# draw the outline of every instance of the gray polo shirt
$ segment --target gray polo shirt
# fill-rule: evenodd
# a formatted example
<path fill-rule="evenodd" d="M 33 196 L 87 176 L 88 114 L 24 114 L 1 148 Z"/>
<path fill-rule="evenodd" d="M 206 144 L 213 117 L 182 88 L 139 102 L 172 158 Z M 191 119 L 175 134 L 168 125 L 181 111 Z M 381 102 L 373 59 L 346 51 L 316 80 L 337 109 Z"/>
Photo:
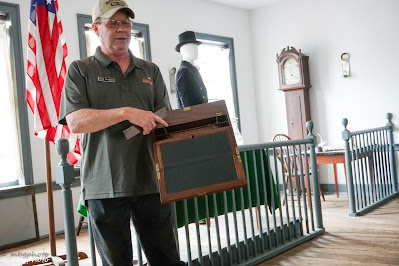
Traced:
<path fill-rule="evenodd" d="M 132 61 L 124 75 L 118 64 L 110 60 L 97 48 L 95 55 L 81 60 L 74 61 L 69 67 L 62 95 L 60 114 L 60 124 L 66 124 L 65 116 L 74 111 L 85 108 L 98 109 L 110 109 L 128 106 L 154 112 L 164 107 L 170 110 L 170 105 L 167 91 L 159 69 L 155 64 L 135 57 L 130 52 Z M 158 188 L 154 163 L 153 146 L 151 136 L 140 134 L 126 141 L 122 131 L 132 125 L 127 120 L 102 130 L 94 133 L 83 134 L 81 141 L 82 159 L 81 164 L 82 191 L 85 200 L 134 196 L 154 193 L 158 192 Z"/>

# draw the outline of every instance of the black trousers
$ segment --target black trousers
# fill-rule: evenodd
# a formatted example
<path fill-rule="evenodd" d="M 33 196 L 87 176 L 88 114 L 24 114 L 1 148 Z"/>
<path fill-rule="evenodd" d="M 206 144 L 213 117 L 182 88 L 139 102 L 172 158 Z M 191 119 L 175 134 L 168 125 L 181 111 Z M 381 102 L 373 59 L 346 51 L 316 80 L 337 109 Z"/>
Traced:
<path fill-rule="evenodd" d="M 166 265 L 185 265 L 185 263 L 180 261 L 175 238 L 173 232 L 171 208 L 169 204 L 161 204 L 159 194 L 152 194 L 135 197 L 91 200 L 87 201 L 88 209 L 95 242 L 104 266 L 110 265 L 115 266 L 127 266 L 133 264 L 133 255 L 130 225 L 131 218 L 142 247 L 148 261 L 151 266 Z"/>

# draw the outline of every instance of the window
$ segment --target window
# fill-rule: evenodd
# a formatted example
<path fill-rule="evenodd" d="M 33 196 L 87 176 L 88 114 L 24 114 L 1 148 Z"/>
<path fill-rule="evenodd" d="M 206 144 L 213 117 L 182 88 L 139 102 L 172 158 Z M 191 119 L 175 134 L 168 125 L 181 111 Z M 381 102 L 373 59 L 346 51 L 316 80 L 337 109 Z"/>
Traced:
<path fill-rule="evenodd" d="M 97 35 L 93 31 L 91 26 L 92 22 L 91 16 L 79 14 L 77 15 L 78 23 L 78 29 L 80 50 L 80 54 L 81 58 L 93 55 L 95 51 L 96 47 L 100 45 L 100 42 Z M 131 42 L 129 47 L 134 55 L 139 58 L 151 61 L 150 45 L 149 32 L 149 26 L 145 24 L 135 23 L 134 21 L 132 31 L 132 37 Z"/>
<path fill-rule="evenodd" d="M 0 150 L 0 167 L 2 170 L 0 174 L 0 187 L 29 184 L 33 184 L 29 134 L 26 103 L 25 98 L 24 70 L 23 70 L 21 42 L 19 18 L 19 6 L 14 4 L 0 3 L 0 78 L 2 86 L 0 88 L 0 113 L 2 124 L 0 132 L 0 138 L 2 141 L 2 146 Z"/>
<path fill-rule="evenodd" d="M 197 39 L 203 43 L 199 46 L 197 64 L 207 90 L 209 101 L 225 100 L 236 138 L 238 145 L 243 143 L 240 131 L 239 111 L 237 89 L 233 39 L 230 38 L 199 33 L 195 33 Z"/>

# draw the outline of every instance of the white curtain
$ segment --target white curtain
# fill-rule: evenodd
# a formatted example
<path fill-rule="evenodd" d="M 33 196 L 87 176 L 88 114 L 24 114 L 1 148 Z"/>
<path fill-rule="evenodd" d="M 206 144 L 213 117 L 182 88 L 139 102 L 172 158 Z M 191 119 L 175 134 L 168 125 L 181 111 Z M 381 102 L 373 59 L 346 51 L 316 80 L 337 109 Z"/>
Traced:
<path fill-rule="evenodd" d="M 21 146 L 19 140 L 19 124 L 17 108 L 18 104 L 17 99 L 14 69 L 14 60 L 11 56 L 13 53 L 10 43 L 10 39 L 8 25 L 6 21 L 0 21 L 0 80 L 1 84 L 0 89 L 1 93 L 0 100 L 0 106 L 1 124 L 0 137 L 2 145 L 0 151 L 0 164 L 2 171 L 0 178 L 0 183 L 12 182 L 18 180 L 23 180 L 23 174 L 21 160 Z"/>
<path fill-rule="evenodd" d="M 91 56 L 94 55 L 95 51 L 98 46 L 100 46 L 100 41 L 97 35 L 91 30 L 87 30 L 85 31 L 86 39 L 86 44 L 87 52 L 87 56 Z"/>
<path fill-rule="evenodd" d="M 134 55 L 138 58 L 143 59 L 144 59 L 144 56 L 143 43 L 139 38 L 133 37 L 131 43 L 129 47 Z"/>

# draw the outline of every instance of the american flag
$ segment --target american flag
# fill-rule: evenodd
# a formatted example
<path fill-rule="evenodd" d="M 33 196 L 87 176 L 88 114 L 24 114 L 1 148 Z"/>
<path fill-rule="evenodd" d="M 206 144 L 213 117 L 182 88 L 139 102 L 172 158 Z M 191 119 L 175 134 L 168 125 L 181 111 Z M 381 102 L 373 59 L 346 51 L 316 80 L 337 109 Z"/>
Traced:
<path fill-rule="evenodd" d="M 57 14 L 58 10 L 58 4 L 57 0 L 31 0 L 30 17 L 28 28 L 29 33 L 27 57 L 26 100 L 34 115 L 34 134 L 49 141 L 54 142 L 60 138 L 68 138 L 70 145 L 70 151 L 68 155 L 68 161 L 74 165 L 80 158 L 80 148 L 77 134 L 72 134 L 67 126 L 63 126 L 58 123 L 59 119 L 60 101 L 66 73 L 65 57 L 67 56 L 67 48 L 63 34 L 63 30 L 61 22 Z"/>

